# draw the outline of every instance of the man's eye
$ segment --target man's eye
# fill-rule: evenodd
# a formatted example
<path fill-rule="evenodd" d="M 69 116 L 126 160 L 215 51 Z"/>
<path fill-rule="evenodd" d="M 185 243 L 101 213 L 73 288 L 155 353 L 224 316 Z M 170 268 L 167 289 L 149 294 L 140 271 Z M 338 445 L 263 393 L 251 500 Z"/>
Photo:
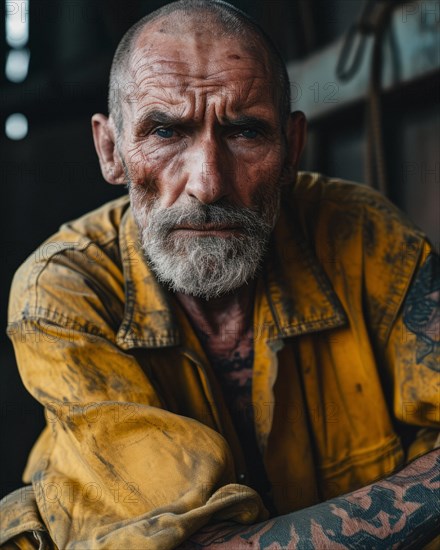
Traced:
<path fill-rule="evenodd" d="M 167 139 L 174 137 L 176 131 L 171 128 L 157 128 L 153 133 L 162 138 Z"/>
<path fill-rule="evenodd" d="M 241 135 L 242 135 L 247 139 L 254 139 L 258 137 L 259 133 L 257 130 L 250 128 L 242 130 Z"/>

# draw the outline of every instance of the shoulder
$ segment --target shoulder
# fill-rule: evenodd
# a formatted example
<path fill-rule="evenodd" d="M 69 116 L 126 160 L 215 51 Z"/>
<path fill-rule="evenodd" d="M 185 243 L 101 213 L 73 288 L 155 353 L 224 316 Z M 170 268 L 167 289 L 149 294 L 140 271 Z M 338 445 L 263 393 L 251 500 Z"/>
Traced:
<path fill-rule="evenodd" d="M 307 172 L 300 172 L 292 194 L 293 199 L 298 207 L 306 210 L 319 208 L 320 212 L 332 211 L 339 212 L 353 209 L 357 212 L 363 210 L 380 214 L 383 220 L 393 219 L 421 234 L 415 226 L 392 202 L 379 192 L 366 185 L 337 178 L 331 178 L 319 173 Z"/>
<path fill-rule="evenodd" d="M 292 195 L 289 209 L 294 211 L 292 217 L 295 221 L 295 229 L 313 252 L 341 300 L 350 304 L 362 300 L 358 307 L 362 309 L 381 339 L 386 340 L 393 322 L 409 289 L 413 278 L 429 244 L 422 231 L 403 213 L 383 195 L 367 186 L 311 173 L 301 173 Z"/>
<path fill-rule="evenodd" d="M 110 295 L 114 303 L 112 308 L 121 309 L 116 303 L 123 300 L 123 279 L 119 248 L 119 235 L 121 223 L 129 204 L 127 197 L 122 197 L 61 226 L 58 232 L 49 238 L 29 256 L 16 272 L 12 283 L 8 315 L 10 324 L 18 323 L 22 321 L 37 321 L 41 319 L 66 325 L 83 325 L 88 322 L 102 324 L 102 319 L 106 319 L 105 325 L 110 323 L 112 314 L 99 304 L 104 303 Z M 88 313 L 89 321 L 84 313 Z"/>
<path fill-rule="evenodd" d="M 294 216 L 306 236 L 312 240 L 317 239 L 322 242 L 323 236 L 331 237 L 341 250 L 346 246 L 352 246 L 353 242 L 365 249 L 365 253 L 372 256 L 378 254 L 391 261 L 396 259 L 392 253 L 400 247 L 416 246 L 424 240 L 423 232 L 413 224 L 409 218 L 379 192 L 365 185 L 334 178 L 329 178 L 317 173 L 301 172 L 291 196 L 290 208 L 294 211 Z"/>
<path fill-rule="evenodd" d="M 118 238 L 119 230 L 122 218 L 129 207 L 129 197 L 126 195 L 115 200 L 109 202 L 90 212 L 89 212 L 78 218 L 62 225 L 59 232 L 49 240 L 53 240 L 58 235 L 65 236 L 74 235 L 78 238 L 83 237 L 89 241 L 95 243 L 100 246 L 105 246 L 110 242 Z"/>

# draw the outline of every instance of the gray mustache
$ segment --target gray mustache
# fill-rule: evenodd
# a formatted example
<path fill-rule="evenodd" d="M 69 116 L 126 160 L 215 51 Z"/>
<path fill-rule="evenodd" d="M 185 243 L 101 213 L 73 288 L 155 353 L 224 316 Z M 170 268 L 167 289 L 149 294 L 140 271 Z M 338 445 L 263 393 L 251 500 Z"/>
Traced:
<path fill-rule="evenodd" d="M 161 231 L 171 231 L 176 225 L 186 225 L 227 224 L 239 226 L 246 230 L 254 232 L 264 230 L 268 227 L 261 217 L 259 213 L 249 208 L 241 208 L 227 204 L 220 204 L 206 205 L 193 203 L 194 205 L 176 206 L 161 210 L 160 215 L 155 215 L 154 225 L 156 230 L 160 228 Z"/>

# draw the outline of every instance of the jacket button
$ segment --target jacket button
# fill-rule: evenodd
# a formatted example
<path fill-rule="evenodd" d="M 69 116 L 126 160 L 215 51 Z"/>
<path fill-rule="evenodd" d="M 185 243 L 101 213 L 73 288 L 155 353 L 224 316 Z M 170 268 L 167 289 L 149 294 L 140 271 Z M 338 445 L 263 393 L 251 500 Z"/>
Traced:
<path fill-rule="evenodd" d="M 246 478 L 246 474 L 244 473 L 240 473 L 238 476 L 239 481 L 243 482 Z"/>

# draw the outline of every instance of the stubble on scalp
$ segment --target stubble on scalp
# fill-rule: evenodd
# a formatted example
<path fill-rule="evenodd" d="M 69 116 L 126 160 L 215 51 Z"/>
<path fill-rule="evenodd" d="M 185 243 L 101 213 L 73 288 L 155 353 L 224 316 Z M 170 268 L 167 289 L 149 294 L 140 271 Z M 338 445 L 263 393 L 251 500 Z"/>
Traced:
<path fill-rule="evenodd" d="M 255 59 L 259 59 L 266 67 L 270 84 L 273 89 L 274 100 L 279 106 L 280 120 L 283 125 L 290 113 L 290 86 L 286 66 L 278 50 L 271 39 L 257 23 L 244 13 L 233 6 L 218 0 L 207 1 L 201 0 L 180 0 L 166 5 L 143 18 L 129 29 L 122 39 L 116 51 L 113 61 L 110 76 L 108 104 L 110 115 L 114 122 L 119 140 L 123 129 L 123 104 L 130 101 L 132 77 L 131 70 L 131 61 L 141 38 L 154 30 L 159 32 L 176 36 L 190 32 L 197 33 L 207 33 L 218 38 L 227 37 L 236 39 L 241 45 Z"/>

